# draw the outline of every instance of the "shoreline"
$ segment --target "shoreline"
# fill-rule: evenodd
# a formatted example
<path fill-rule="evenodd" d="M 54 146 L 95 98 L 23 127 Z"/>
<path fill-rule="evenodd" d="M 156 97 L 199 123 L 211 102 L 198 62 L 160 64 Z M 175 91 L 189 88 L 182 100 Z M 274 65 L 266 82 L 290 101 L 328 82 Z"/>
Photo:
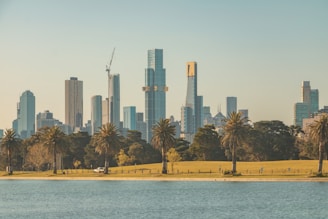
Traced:
<path fill-rule="evenodd" d="M 169 178 L 163 177 L 56 177 L 30 177 L 8 176 L 1 176 L 0 181 L 5 180 L 45 180 L 64 181 L 68 180 L 75 181 L 179 181 L 212 182 L 328 182 L 328 178 L 321 178 L 317 177 L 309 178 L 256 178 L 258 177 L 244 178 L 231 177 L 221 178 L 199 178 L 177 177 L 167 177 Z"/>

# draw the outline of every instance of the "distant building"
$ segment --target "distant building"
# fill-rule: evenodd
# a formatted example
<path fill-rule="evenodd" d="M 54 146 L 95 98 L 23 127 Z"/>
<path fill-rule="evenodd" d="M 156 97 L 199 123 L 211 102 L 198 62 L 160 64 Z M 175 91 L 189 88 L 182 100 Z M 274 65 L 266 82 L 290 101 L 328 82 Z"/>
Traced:
<path fill-rule="evenodd" d="M 226 117 L 229 118 L 229 115 L 233 112 L 237 112 L 237 97 L 227 97 L 226 100 L 227 107 L 226 112 Z"/>
<path fill-rule="evenodd" d="M 166 93 L 168 89 L 166 85 L 166 71 L 163 67 L 163 49 L 153 49 L 148 51 L 148 65 L 145 71 L 145 85 L 142 90 L 145 92 L 145 121 L 147 125 L 146 133 L 147 137 L 146 136 L 147 142 L 151 142 L 152 136 L 152 129 L 155 124 L 161 119 L 166 119 Z"/>
<path fill-rule="evenodd" d="M 109 108 L 108 106 L 109 114 L 108 112 L 109 118 L 109 122 L 113 124 L 114 124 L 117 129 L 120 129 L 120 75 L 118 74 L 110 74 L 109 79 Z"/>
<path fill-rule="evenodd" d="M 102 124 L 107 124 L 109 121 L 109 108 L 108 110 L 109 104 L 109 100 L 107 97 L 106 99 L 102 101 Z"/>
<path fill-rule="evenodd" d="M 2 137 L 3 139 L 4 131 L 3 129 L 2 129 L 0 129 L 0 141 Z"/>
<path fill-rule="evenodd" d="M 129 130 L 136 130 L 136 107 L 134 106 L 127 106 L 123 108 L 123 128 L 127 128 Z"/>
<path fill-rule="evenodd" d="M 144 140 L 146 140 L 146 122 L 145 124 L 144 119 L 143 115 L 145 115 L 141 112 L 137 112 L 136 115 L 136 130 L 140 132 L 142 136 L 141 138 Z"/>
<path fill-rule="evenodd" d="M 17 121 L 17 133 L 20 137 L 20 138 L 24 139 L 28 138 L 35 133 L 35 97 L 33 93 L 31 91 L 27 90 L 21 95 L 20 100 L 17 111 L 18 116 Z"/>
<path fill-rule="evenodd" d="M 247 118 L 248 120 L 249 116 L 248 113 L 248 109 L 239 109 L 238 112 L 241 113 L 242 117 L 243 118 Z"/>
<path fill-rule="evenodd" d="M 83 126 L 83 81 L 79 81 L 77 77 L 71 77 L 70 80 L 65 80 L 65 124 L 69 125 L 73 131 L 76 129 L 81 129 Z"/>
<path fill-rule="evenodd" d="M 98 95 L 96 95 L 91 98 L 91 135 L 93 135 L 98 132 L 102 125 L 102 96 Z"/>
<path fill-rule="evenodd" d="M 308 118 L 309 118 L 309 107 L 308 103 L 296 103 L 294 106 L 294 125 L 296 125 L 302 127 L 303 125 L 303 119 Z"/>
<path fill-rule="evenodd" d="M 311 103 L 310 114 L 313 115 L 317 113 L 318 113 L 319 109 L 319 93 L 318 89 L 311 89 L 310 95 L 311 101 Z"/>
<path fill-rule="evenodd" d="M 175 128 L 175 138 L 177 139 L 181 137 L 181 127 L 179 122 L 174 120 L 174 116 L 170 116 L 170 125 L 174 126 Z"/>
<path fill-rule="evenodd" d="M 41 129 L 41 128 L 57 126 L 61 126 L 64 124 L 58 120 L 53 118 L 53 112 L 52 114 L 49 110 L 45 110 L 43 113 L 39 112 L 36 117 L 37 117 L 36 121 L 37 127 L 37 131 Z"/>

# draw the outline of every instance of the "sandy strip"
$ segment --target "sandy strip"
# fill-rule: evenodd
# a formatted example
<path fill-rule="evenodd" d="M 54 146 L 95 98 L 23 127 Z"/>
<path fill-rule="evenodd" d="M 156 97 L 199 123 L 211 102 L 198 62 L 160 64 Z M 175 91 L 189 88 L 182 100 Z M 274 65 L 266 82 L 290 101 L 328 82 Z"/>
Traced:
<path fill-rule="evenodd" d="M 0 180 L 73 180 L 96 181 L 200 181 L 198 182 L 205 181 L 230 182 L 328 182 L 328 178 L 238 178 L 234 177 L 224 178 L 187 178 L 163 177 L 56 177 L 58 176 L 52 177 L 30 177 L 8 176 L 1 176 Z"/>

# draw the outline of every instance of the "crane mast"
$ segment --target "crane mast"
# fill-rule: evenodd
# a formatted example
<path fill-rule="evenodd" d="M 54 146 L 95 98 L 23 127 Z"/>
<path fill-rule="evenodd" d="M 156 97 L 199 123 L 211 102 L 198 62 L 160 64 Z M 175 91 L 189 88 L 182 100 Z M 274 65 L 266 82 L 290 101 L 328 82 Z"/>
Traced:
<path fill-rule="evenodd" d="M 115 51 L 115 47 L 114 47 L 111 57 L 110 61 L 108 65 L 106 65 L 106 70 L 108 74 L 108 78 L 110 74 L 110 70 L 114 55 Z"/>

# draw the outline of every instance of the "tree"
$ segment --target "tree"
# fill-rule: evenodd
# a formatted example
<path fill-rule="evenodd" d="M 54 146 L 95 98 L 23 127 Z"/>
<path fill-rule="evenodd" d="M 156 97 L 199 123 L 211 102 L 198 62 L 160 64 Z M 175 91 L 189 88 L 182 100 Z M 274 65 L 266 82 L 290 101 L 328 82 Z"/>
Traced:
<path fill-rule="evenodd" d="M 245 140 L 247 132 L 248 123 L 247 125 L 248 119 L 244 117 L 243 117 L 241 113 L 232 112 L 226 120 L 226 123 L 224 127 L 224 135 L 222 139 L 222 141 L 223 145 L 227 146 L 230 148 L 232 157 L 232 173 L 235 174 L 236 172 L 236 152 L 238 147 L 242 145 L 245 141 Z"/>
<path fill-rule="evenodd" d="M 176 140 L 175 137 L 175 126 L 171 125 L 170 124 L 170 120 L 168 119 L 160 119 L 160 121 L 156 123 L 152 130 L 153 130 L 152 144 L 156 147 L 161 149 L 162 153 L 162 172 L 163 174 L 167 174 L 167 162 L 166 153 L 168 149 L 169 148 L 173 146 L 174 146 Z"/>
<path fill-rule="evenodd" d="M 108 124 L 104 124 L 100 129 L 99 132 L 95 133 L 91 140 L 91 144 L 95 147 L 95 151 L 100 155 L 104 155 L 105 159 L 105 167 L 104 174 L 108 174 L 109 161 L 109 157 L 110 155 L 114 155 L 119 149 L 121 144 L 119 134 L 118 136 L 118 131 L 114 124 L 110 123 L 106 123 Z"/>
<path fill-rule="evenodd" d="M 53 158 L 53 173 L 56 174 L 57 174 L 57 153 L 63 152 L 63 151 L 67 145 L 67 141 L 66 136 L 61 129 L 57 126 L 53 126 L 53 127 L 45 129 L 42 133 L 41 136 L 41 141 L 48 149 L 51 154 L 52 152 Z"/>
<path fill-rule="evenodd" d="M 203 127 L 198 129 L 198 132 L 196 133 L 192 143 L 189 150 L 192 154 L 194 160 L 202 160 L 206 161 L 213 160 L 220 160 L 225 159 L 223 149 L 222 151 L 218 133 L 215 129 L 214 125 L 206 125 Z"/>
<path fill-rule="evenodd" d="M 328 114 L 322 114 L 319 120 L 315 120 L 315 122 L 314 123 L 310 125 L 310 136 L 318 145 L 319 152 L 319 156 L 318 175 L 321 176 L 322 174 L 323 160 L 324 152 L 324 148 L 325 146 L 328 142 Z"/>
<path fill-rule="evenodd" d="M 16 134 L 14 130 L 12 129 L 6 129 L 5 134 L 1 141 L 1 146 L 6 150 L 7 156 L 7 170 L 9 175 L 13 175 L 12 158 L 12 154 L 14 150 L 18 149 L 18 145 L 19 146 L 21 141 L 16 137 Z"/>
<path fill-rule="evenodd" d="M 119 166 L 122 166 L 131 164 L 131 158 L 127 155 L 125 153 L 123 149 L 122 148 L 117 156 L 117 160 L 118 160 L 117 162 Z"/>
<path fill-rule="evenodd" d="M 38 143 L 37 143 L 32 146 L 28 148 L 28 151 L 26 157 L 26 164 L 33 167 L 33 166 L 39 171 L 45 164 L 50 163 L 51 159 L 51 155 L 47 149 L 42 144 Z"/>
<path fill-rule="evenodd" d="M 171 164 L 171 170 L 173 174 L 173 171 L 174 163 L 179 161 L 181 160 L 181 156 L 179 154 L 174 148 L 170 148 L 168 151 L 167 155 L 168 159 L 168 160 Z"/>

